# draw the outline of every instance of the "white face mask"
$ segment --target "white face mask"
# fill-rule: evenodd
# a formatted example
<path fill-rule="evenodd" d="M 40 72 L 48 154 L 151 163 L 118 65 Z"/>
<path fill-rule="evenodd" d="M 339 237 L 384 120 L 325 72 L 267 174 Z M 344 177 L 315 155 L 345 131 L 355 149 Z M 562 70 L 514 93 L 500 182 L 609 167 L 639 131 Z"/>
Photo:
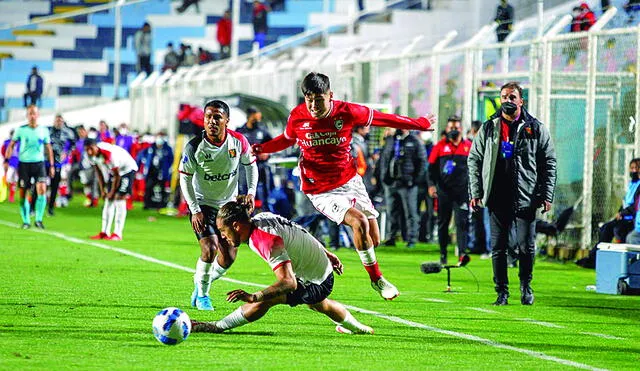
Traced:
<path fill-rule="evenodd" d="M 165 141 L 166 140 L 162 137 L 157 137 L 155 141 L 155 143 L 157 146 L 161 146 L 164 145 Z"/>
<path fill-rule="evenodd" d="M 97 132 L 91 131 L 88 134 L 88 138 L 92 139 L 96 139 L 98 135 Z"/>
<path fill-rule="evenodd" d="M 128 133 L 128 132 L 127 128 L 120 128 L 119 131 L 120 135 L 127 135 Z"/>

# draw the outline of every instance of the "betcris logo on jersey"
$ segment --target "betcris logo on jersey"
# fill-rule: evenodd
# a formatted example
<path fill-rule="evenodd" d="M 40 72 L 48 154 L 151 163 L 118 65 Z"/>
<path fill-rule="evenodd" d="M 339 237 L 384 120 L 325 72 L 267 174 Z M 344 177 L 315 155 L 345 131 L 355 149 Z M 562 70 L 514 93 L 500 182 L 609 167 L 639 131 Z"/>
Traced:
<path fill-rule="evenodd" d="M 204 176 L 204 180 L 207 181 L 214 181 L 212 182 L 221 181 L 226 181 L 230 179 L 232 177 L 236 176 L 236 175 L 238 171 L 237 169 L 230 173 L 224 174 L 218 174 L 210 175 L 205 173 Z"/>

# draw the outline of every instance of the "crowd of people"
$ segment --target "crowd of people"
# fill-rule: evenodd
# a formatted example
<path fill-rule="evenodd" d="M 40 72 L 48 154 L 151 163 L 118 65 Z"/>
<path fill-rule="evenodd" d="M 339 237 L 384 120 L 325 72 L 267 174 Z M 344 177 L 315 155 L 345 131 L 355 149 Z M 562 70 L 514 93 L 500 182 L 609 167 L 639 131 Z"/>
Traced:
<path fill-rule="evenodd" d="M 4 140 L 2 146 L 4 180 L 8 189 L 8 202 L 19 202 L 24 230 L 30 228 L 32 210 L 35 217 L 35 227 L 44 229 L 43 219 L 45 212 L 54 217 L 56 207 L 66 207 L 73 196 L 73 182 L 82 184 L 85 207 L 98 207 L 100 199 L 104 199 L 102 232 L 93 238 L 118 240 L 122 239 L 126 210 L 131 208 L 134 201 L 142 201 L 145 209 L 158 209 L 166 207 L 169 201 L 170 190 L 169 183 L 172 175 L 173 151 L 164 132 L 142 134 L 129 131 L 126 122 L 111 130 L 104 120 L 99 121 L 97 128 L 93 127 L 86 128 L 83 124 L 71 125 L 65 121 L 61 114 L 56 115 L 53 123 L 49 128 L 38 123 L 39 113 L 37 106 L 31 104 L 27 109 L 27 124 L 12 131 L 10 137 Z"/>

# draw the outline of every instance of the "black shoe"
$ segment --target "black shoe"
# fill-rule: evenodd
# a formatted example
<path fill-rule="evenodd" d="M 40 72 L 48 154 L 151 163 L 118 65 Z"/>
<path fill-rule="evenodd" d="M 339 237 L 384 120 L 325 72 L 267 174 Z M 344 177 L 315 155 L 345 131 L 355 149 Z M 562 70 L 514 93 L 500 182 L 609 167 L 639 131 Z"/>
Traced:
<path fill-rule="evenodd" d="M 48 211 L 48 215 L 50 216 L 54 216 L 55 212 L 54 214 L 54 210 L 53 208 L 49 208 Z"/>
<path fill-rule="evenodd" d="M 43 229 L 44 230 L 45 228 L 42 222 L 40 221 L 36 221 L 35 223 L 35 227 L 39 229 Z"/>
<path fill-rule="evenodd" d="M 532 288 L 528 285 L 526 286 L 521 286 L 520 290 L 521 292 L 521 304 L 524 305 L 533 305 L 534 301 L 534 296 Z"/>
<path fill-rule="evenodd" d="M 509 294 L 505 292 L 498 293 L 498 295 L 496 301 L 492 304 L 495 306 L 499 306 L 508 305 L 508 298 Z"/>
<path fill-rule="evenodd" d="M 25 229 L 30 229 L 30 224 L 26 223 L 23 223 L 22 227 L 20 228 Z"/>
<path fill-rule="evenodd" d="M 448 256 L 441 254 L 440 259 L 440 264 L 443 265 L 447 265 L 447 257 Z"/>
<path fill-rule="evenodd" d="M 395 247 L 396 245 L 395 239 L 389 239 L 383 243 L 384 246 Z"/>

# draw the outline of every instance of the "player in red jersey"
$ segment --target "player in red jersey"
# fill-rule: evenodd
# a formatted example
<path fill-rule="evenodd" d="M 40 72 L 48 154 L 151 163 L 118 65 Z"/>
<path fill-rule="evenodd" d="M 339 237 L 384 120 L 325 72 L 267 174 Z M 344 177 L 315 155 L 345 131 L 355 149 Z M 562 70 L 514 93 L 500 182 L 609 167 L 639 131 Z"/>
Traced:
<path fill-rule="evenodd" d="M 379 228 L 377 222 L 378 213 L 373 206 L 361 178 L 357 173 L 354 159 L 351 154 L 352 133 L 354 126 L 367 126 L 371 125 L 412 130 L 428 130 L 437 119 L 432 114 L 416 119 L 376 111 L 365 106 L 333 99 L 329 78 L 324 74 L 311 72 L 304 79 L 300 87 L 306 101 L 291 111 L 284 133 L 270 141 L 252 146 L 254 154 L 278 152 L 296 144 L 300 146 L 302 155 L 300 161 L 302 190 L 309 198 L 316 209 L 338 224 L 344 223 L 354 230 L 354 243 L 363 264 L 370 277 L 372 287 L 386 300 L 392 300 L 400 294 L 397 288 L 383 277 L 377 262 L 374 249 L 380 242 Z"/>

